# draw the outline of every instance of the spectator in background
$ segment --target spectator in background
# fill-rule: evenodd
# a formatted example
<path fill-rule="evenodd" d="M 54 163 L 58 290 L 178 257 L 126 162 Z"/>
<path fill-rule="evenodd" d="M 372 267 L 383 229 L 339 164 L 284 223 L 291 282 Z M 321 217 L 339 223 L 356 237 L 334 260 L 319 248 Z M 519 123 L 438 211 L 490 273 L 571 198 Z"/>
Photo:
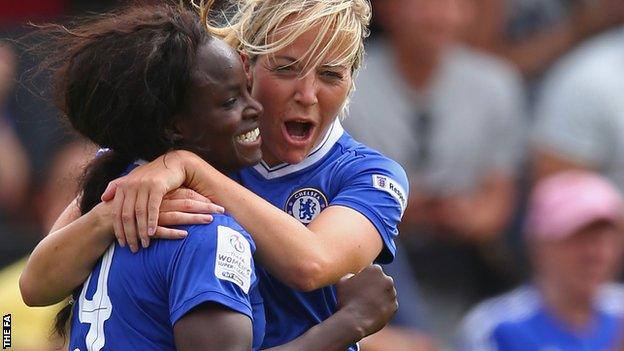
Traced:
<path fill-rule="evenodd" d="M 590 169 L 605 175 L 614 181 L 620 188 L 624 190 L 624 26 L 590 40 L 561 61 L 546 80 L 539 99 L 536 114 L 536 125 L 533 137 L 535 179 L 566 169 Z"/>
<path fill-rule="evenodd" d="M 9 114 L 7 104 L 8 98 L 13 89 L 17 59 L 13 49 L 7 44 L 0 41 L 0 267 L 21 256 L 21 252 L 27 251 L 32 243 L 15 233 L 17 231 L 21 233 L 22 229 L 18 219 L 22 219 L 21 212 L 28 194 L 29 176 L 29 165 L 27 155 L 13 128 L 13 121 Z"/>
<path fill-rule="evenodd" d="M 13 50 L 7 43 L 0 42 L 0 211 L 15 214 L 20 208 L 27 193 L 28 180 L 29 176 L 28 160 L 25 152 L 19 140 L 13 132 L 12 121 L 8 115 L 7 101 L 14 84 L 17 59 Z"/>
<path fill-rule="evenodd" d="M 624 21 L 624 1 L 618 0 L 474 0 L 477 7 L 478 21 L 473 21 L 470 30 L 465 32 L 467 40 L 478 47 L 491 51 L 511 61 L 529 78 L 534 78 L 547 70 L 554 61 L 580 42 L 593 35 Z"/>
<path fill-rule="evenodd" d="M 488 350 L 523 351 L 556 350 L 612 350 L 621 343 L 624 330 L 624 285 L 612 283 L 622 262 L 624 235 L 624 206 L 621 194 L 613 183 L 593 173 L 585 171 L 568 171 L 548 177 L 537 184 L 530 198 L 525 236 L 533 269 L 532 277 L 529 283 L 509 293 L 479 304 L 466 318 L 462 326 L 459 349 L 474 351 Z"/>
<path fill-rule="evenodd" d="M 523 152 L 524 113 L 522 84 L 518 72 L 505 62 L 462 45 L 458 41 L 473 13 L 472 0 L 383 0 L 374 2 L 375 17 L 385 36 L 369 44 L 364 68 L 357 78 L 357 88 L 351 100 L 350 116 L 345 122 L 348 131 L 355 137 L 400 162 L 411 177 L 410 203 L 403 219 L 402 238 L 410 241 L 411 259 L 430 299 L 424 301 L 436 311 L 429 319 L 443 336 L 447 334 L 471 302 L 485 294 L 499 291 L 500 275 L 494 273 L 487 262 L 502 251 L 490 249 L 497 246 L 514 210 L 516 170 Z M 402 297 L 402 306 L 407 303 Z"/>

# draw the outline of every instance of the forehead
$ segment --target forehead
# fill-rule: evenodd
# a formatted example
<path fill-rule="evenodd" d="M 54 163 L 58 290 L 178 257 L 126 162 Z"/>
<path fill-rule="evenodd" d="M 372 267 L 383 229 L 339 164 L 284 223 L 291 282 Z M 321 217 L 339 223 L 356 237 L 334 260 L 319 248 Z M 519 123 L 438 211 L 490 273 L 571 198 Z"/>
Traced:
<path fill-rule="evenodd" d="M 267 55 L 270 58 L 279 58 L 285 56 L 293 59 L 307 66 L 314 66 L 327 65 L 334 66 L 338 65 L 349 67 L 353 64 L 352 50 L 353 42 L 353 38 L 347 31 L 338 29 L 336 26 L 326 22 L 317 21 L 313 25 L 301 28 L 299 26 L 299 19 L 297 16 L 288 18 L 271 31 L 267 39 L 268 44 L 283 41 L 290 42 L 278 50 Z"/>
<path fill-rule="evenodd" d="M 227 44 L 221 40 L 213 38 L 200 45 L 197 51 L 195 64 L 195 68 L 193 72 L 192 78 L 195 83 L 200 85 L 213 84 L 220 82 L 238 79 L 243 71 L 241 60 L 239 55 Z"/>

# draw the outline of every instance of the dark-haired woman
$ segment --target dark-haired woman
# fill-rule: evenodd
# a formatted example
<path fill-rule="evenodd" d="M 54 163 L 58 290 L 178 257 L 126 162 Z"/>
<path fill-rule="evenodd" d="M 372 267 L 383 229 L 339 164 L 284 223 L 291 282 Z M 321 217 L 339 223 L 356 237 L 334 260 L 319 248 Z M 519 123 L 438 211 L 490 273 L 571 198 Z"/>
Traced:
<path fill-rule="evenodd" d="M 79 203 L 83 221 L 93 221 L 93 232 L 111 231 L 110 220 L 97 220 L 105 213 L 110 213 L 111 204 L 100 203 L 99 198 L 109 181 L 133 168 L 136 164 L 151 160 L 168 151 L 185 149 L 193 152 L 225 173 L 259 162 L 261 156 L 257 125 L 262 108 L 249 94 L 245 73 L 239 55 L 222 41 L 211 36 L 193 12 L 168 6 L 152 6 L 126 9 L 85 25 L 69 30 L 59 27 L 60 48 L 55 59 L 62 63 L 56 74 L 57 91 L 61 108 L 71 124 L 78 132 L 95 143 L 110 149 L 94 160 L 87 168 Z M 263 308 L 256 287 L 255 269 L 252 256 L 255 245 L 248 233 L 226 214 L 213 214 L 213 223 L 180 227 L 188 233 L 185 240 L 156 241 L 150 248 L 135 255 L 115 244 L 102 241 L 108 248 L 74 298 L 69 350 L 247 350 L 259 347 L 263 334 Z M 285 350 L 340 350 L 384 325 L 396 307 L 395 297 L 391 282 L 378 268 L 372 267 L 341 283 L 338 288 L 342 308 L 331 318 L 291 343 L 275 348 Z M 24 297 L 28 302 L 28 289 L 23 289 Z"/>

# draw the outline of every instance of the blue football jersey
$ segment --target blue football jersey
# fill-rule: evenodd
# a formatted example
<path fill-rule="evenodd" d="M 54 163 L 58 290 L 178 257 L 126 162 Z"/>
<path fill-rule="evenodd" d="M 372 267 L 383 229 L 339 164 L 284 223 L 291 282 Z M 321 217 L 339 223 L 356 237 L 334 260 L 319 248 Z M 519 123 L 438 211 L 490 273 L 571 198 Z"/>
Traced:
<path fill-rule="evenodd" d="M 154 240 L 149 247 L 134 254 L 114 243 L 103 256 L 80 291 L 76 293 L 71 326 L 69 350 L 175 350 L 173 325 L 188 312 L 200 304 L 208 302 L 217 303 L 248 316 L 253 320 L 254 350 L 259 349 L 264 332 L 264 311 L 257 287 L 257 282 L 252 255 L 255 250 L 255 244 L 249 235 L 228 215 L 215 215 L 212 224 L 179 227 L 189 232 L 185 240 Z"/>
<path fill-rule="evenodd" d="M 381 263 L 389 263 L 393 259 L 396 248 L 393 239 L 398 235 L 397 226 L 407 205 L 408 187 L 407 175 L 399 164 L 356 141 L 345 132 L 337 119 L 320 143 L 302 163 L 294 165 L 283 164 L 271 168 L 264 163 L 240 171 L 234 178 L 247 188 L 288 213 L 304 224 L 308 224 L 326 207 L 336 205 L 352 208 L 368 218 L 381 235 L 384 245 L 383 251 L 377 260 Z M 282 283 L 259 266 L 257 270 L 260 281 L 260 291 L 264 300 L 267 323 L 263 349 L 287 343 L 330 316 L 336 309 L 335 289 L 331 286 L 311 292 L 298 292 Z M 355 344 L 349 350 L 356 350 Z"/>
<path fill-rule="evenodd" d="M 546 306 L 543 295 L 533 284 L 522 286 L 504 295 L 486 300 L 475 307 L 467 316 L 461 325 L 457 350 L 466 351 L 480 351 L 484 350 L 503 351 L 596 351 L 616 350 L 622 344 L 624 333 L 624 284 L 606 284 L 600 288 L 596 296 L 592 316 L 585 326 L 575 329 L 552 313 L 551 307 Z"/>

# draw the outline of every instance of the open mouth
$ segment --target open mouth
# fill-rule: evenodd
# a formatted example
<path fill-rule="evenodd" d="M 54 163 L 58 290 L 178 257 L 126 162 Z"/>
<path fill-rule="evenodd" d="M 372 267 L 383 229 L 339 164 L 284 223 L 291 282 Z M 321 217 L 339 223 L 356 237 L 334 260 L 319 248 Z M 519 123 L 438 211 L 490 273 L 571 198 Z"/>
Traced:
<path fill-rule="evenodd" d="M 314 124 L 309 122 L 301 121 L 289 121 L 285 122 L 285 126 L 286 134 L 294 141 L 304 141 L 308 140 L 311 136 L 314 128 Z"/>
<path fill-rule="evenodd" d="M 250 144 L 255 142 L 258 140 L 260 133 L 258 128 L 255 128 L 255 129 L 237 136 L 235 139 L 238 142 L 242 144 Z"/>

